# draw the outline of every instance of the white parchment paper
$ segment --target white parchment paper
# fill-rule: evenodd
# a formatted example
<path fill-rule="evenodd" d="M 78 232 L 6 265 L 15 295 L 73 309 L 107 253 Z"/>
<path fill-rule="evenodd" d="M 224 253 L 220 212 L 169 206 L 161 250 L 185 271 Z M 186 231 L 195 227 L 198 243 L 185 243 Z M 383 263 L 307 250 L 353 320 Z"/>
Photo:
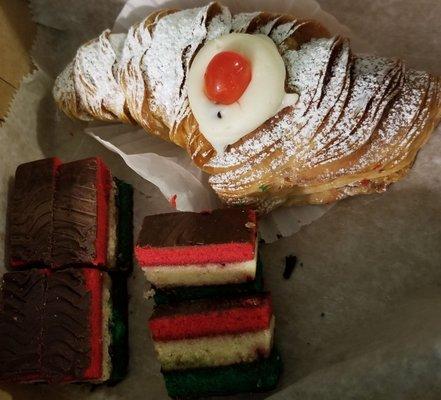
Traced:
<path fill-rule="evenodd" d="M 276 317 L 276 342 L 283 356 L 285 368 L 279 388 L 272 394 L 236 396 L 240 399 L 273 398 L 277 400 L 347 399 L 402 400 L 412 399 L 437 400 L 441 398 L 441 212 L 441 133 L 439 128 L 420 154 L 409 176 L 382 195 L 361 196 L 343 201 L 293 235 L 261 247 L 265 268 L 264 276 L 267 288 L 272 291 Z M 57 155 L 66 161 L 96 155 L 103 157 L 117 176 L 132 183 L 135 188 L 135 236 L 144 215 L 171 210 L 166 197 L 174 191 L 172 187 L 163 195 L 157 187 L 129 168 L 121 157 L 84 133 L 86 126 L 69 120 L 57 112 L 50 93 L 53 79 L 71 57 L 80 43 L 99 34 L 102 29 L 113 24 L 123 5 L 123 0 L 76 0 L 74 8 L 70 0 L 31 0 L 33 12 L 40 25 L 33 56 L 40 69 L 24 81 L 11 108 L 10 116 L 0 130 L 0 261 L 4 257 L 5 221 L 9 183 L 17 164 L 43 157 Z M 441 67 L 433 61 L 441 58 L 435 15 L 441 16 L 441 3 L 437 0 L 426 0 L 416 5 L 415 0 L 398 0 L 393 2 L 354 0 L 350 2 L 323 0 L 321 5 L 329 7 L 333 4 L 356 33 L 363 32 L 362 38 L 369 37 L 371 46 L 380 52 L 405 57 L 412 54 L 414 64 L 441 74 Z M 99 387 L 93 390 L 86 385 L 69 385 L 64 387 L 0 385 L 18 400 L 110 399 L 159 400 L 167 398 L 146 325 L 153 304 L 142 297 L 148 287 L 140 270 L 136 267 L 130 282 L 130 372 L 126 380 L 114 388 Z M 126 147 L 132 139 L 124 135 L 125 126 L 118 126 L 105 140 L 119 146 L 130 156 L 136 155 Z M 300 260 L 290 280 L 281 278 L 286 254 L 295 254 Z M 287 232 L 296 221 L 276 212 L 270 216 L 277 220 L 275 232 Z M 163 163 L 185 161 L 164 146 L 160 153 Z M 187 165 L 184 172 L 193 175 L 195 188 L 201 183 L 198 171 Z M 149 144 L 151 163 L 162 143 Z M 192 203 L 191 192 L 177 201 Z M 101 127 L 93 127 L 93 132 L 102 137 Z M 263 8 L 275 7 L 278 2 L 267 2 Z M 150 140 L 138 132 L 139 141 Z M 212 202 L 208 195 L 203 201 Z"/>

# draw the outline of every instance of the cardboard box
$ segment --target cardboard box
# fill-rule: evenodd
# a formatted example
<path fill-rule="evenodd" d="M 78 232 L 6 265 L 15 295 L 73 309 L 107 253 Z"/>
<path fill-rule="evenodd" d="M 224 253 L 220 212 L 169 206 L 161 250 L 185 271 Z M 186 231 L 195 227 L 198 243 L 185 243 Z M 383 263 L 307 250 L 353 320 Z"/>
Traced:
<path fill-rule="evenodd" d="M 0 0 L 0 52 L 1 56 L 0 69 L 0 123 L 4 121 L 9 108 L 10 103 L 23 77 L 30 72 L 34 68 L 31 58 L 29 54 L 36 34 L 36 25 L 32 20 L 30 9 L 26 0 Z"/>

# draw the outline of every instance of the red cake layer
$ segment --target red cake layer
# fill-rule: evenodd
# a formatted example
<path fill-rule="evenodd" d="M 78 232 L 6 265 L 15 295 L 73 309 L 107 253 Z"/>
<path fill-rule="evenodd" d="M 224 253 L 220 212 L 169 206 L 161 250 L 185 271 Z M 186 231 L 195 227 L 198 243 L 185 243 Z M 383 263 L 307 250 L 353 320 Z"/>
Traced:
<path fill-rule="evenodd" d="M 271 298 L 268 294 L 218 300 L 214 299 L 197 301 L 175 305 L 165 305 L 157 307 L 149 323 L 149 327 L 154 341 L 167 341 L 219 335 L 237 334 L 267 329 L 270 325 L 272 310 Z"/>
<path fill-rule="evenodd" d="M 112 180 L 110 171 L 100 158 L 96 158 L 97 162 L 97 235 L 95 243 L 96 249 L 96 257 L 93 263 L 96 265 L 105 265 L 107 261 L 107 252 L 108 236 L 109 234 L 108 229 L 109 199 L 111 187 L 111 182 Z"/>
<path fill-rule="evenodd" d="M 88 291 L 90 291 L 91 301 L 89 314 L 90 332 L 90 365 L 84 374 L 84 380 L 98 380 L 102 378 L 103 356 L 103 306 L 102 302 L 103 286 L 103 272 L 92 269 L 84 269 L 85 284 Z"/>
<path fill-rule="evenodd" d="M 136 246 L 135 250 L 137 259 L 141 267 L 149 267 L 165 265 L 188 265 L 218 263 L 235 263 L 254 259 L 255 253 L 255 242 L 251 243 L 234 243 L 211 245 L 202 245 L 161 248 L 144 247 Z"/>

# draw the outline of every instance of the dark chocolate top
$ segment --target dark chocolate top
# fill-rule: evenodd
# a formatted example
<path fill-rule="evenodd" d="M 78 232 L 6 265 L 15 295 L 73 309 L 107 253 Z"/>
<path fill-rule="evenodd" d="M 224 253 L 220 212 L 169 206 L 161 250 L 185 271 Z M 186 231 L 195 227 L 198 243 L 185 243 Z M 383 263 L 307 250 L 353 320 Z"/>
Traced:
<path fill-rule="evenodd" d="M 86 286 L 83 270 L 71 268 L 53 273 L 48 276 L 45 311 L 43 315 L 43 328 L 44 332 L 42 346 L 42 370 L 46 380 L 50 382 L 62 381 L 66 377 L 81 379 L 90 364 L 90 322 L 89 315 L 91 303 L 91 297 Z"/>
<path fill-rule="evenodd" d="M 60 382 L 64 379 L 81 380 L 90 364 L 90 343 L 91 337 L 89 316 L 91 304 L 90 294 L 85 284 L 84 269 L 68 269 L 52 273 L 41 269 L 33 269 L 24 271 L 8 273 L 3 276 L 2 299 L 0 314 L 0 380 L 28 380 L 31 374 L 31 380 L 42 380 L 50 382 Z"/>
<path fill-rule="evenodd" d="M 40 368 L 40 361 L 42 326 L 42 309 L 44 300 L 45 282 L 45 275 L 43 270 L 32 269 L 27 271 L 13 272 L 4 274 L 2 284 L 0 314 L 0 380 L 20 381 L 30 375 L 37 380 L 41 379 Z"/>
<path fill-rule="evenodd" d="M 55 265 L 65 265 L 92 262 L 96 256 L 95 242 L 97 237 L 97 185 L 98 163 L 97 159 L 87 159 L 64 164 L 59 168 L 54 205 L 54 225 L 52 258 Z"/>
<path fill-rule="evenodd" d="M 242 243 L 251 242 L 256 230 L 255 221 L 250 220 L 249 210 L 236 208 L 237 209 L 220 209 L 205 213 L 183 212 L 172 213 L 153 215 L 145 217 L 141 231 L 138 240 L 138 246 L 165 247 L 203 245 L 229 243 Z"/>
<path fill-rule="evenodd" d="M 15 177 L 15 182 L 11 199 L 9 219 L 9 236 L 10 258 L 17 262 L 48 265 L 50 261 L 52 230 L 52 210 L 55 185 L 55 179 L 56 159 L 50 158 L 20 165 L 17 169 Z"/>
<path fill-rule="evenodd" d="M 271 298 L 269 292 L 263 292 L 249 295 L 234 296 L 223 298 L 209 298 L 190 301 L 165 304 L 160 305 L 155 308 L 150 320 L 153 320 L 159 318 L 180 315 L 203 314 L 212 312 L 216 312 L 238 307 L 251 309 L 260 307 Z"/>

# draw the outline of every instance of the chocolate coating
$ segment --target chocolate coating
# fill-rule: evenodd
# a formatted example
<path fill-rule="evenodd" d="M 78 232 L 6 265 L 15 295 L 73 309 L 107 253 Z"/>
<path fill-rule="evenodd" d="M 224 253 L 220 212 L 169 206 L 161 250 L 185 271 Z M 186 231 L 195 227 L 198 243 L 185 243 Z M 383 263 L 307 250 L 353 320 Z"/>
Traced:
<path fill-rule="evenodd" d="M 16 171 L 15 182 L 11 199 L 9 221 L 9 235 L 10 257 L 14 264 L 48 265 L 50 263 L 52 232 L 52 211 L 55 186 L 55 172 L 58 160 L 51 158 L 20 165 Z"/>
<path fill-rule="evenodd" d="M 74 380 L 81 380 L 90 363 L 90 326 L 89 315 L 91 299 L 86 287 L 83 272 L 79 269 L 67 269 L 49 275 L 47 279 L 47 288 L 45 306 L 43 317 L 42 363 L 42 372 L 48 382 L 60 382 L 67 377 Z"/>
<path fill-rule="evenodd" d="M 31 269 L 25 271 L 6 273 L 3 278 L 2 295 L 0 314 L 0 380 L 27 382 L 35 381 L 60 382 L 66 379 L 70 381 L 81 380 L 90 364 L 90 312 L 91 300 L 82 269 L 71 269 L 50 273 L 46 270 Z"/>
<path fill-rule="evenodd" d="M 98 164 L 97 159 L 86 159 L 61 165 L 59 169 L 54 204 L 54 225 L 52 258 L 55 266 L 68 265 L 83 263 L 90 263 L 96 258 L 96 249 L 95 244 L 97 236 L 97 182 Z"/>
<path fill-rule="evenodd" d="M 144 218 L 142 229 L 139 235 L 138 242 L 138 246 L 163 247 L 186 246 L 218 244 L 229 243 L 245 243 L 250 242 L 253 236 L 251 232 L 255 232 L 255 221 L 251 220 L 249 215 L 250 211 L 245 209 L 220 209 L 210 212 L 202 213 L 184 212 L 161 214 L 148 216 Z"/>
<path fill-rule="evenodd" d="M 0 318 L 0 380 L 25 381 L 41 380 L 40 359 L 42 331 L 42 317 L 46 276 L 43 270 L 33 270 L 14 272 L 4 274 L 1 295 Z"/>

